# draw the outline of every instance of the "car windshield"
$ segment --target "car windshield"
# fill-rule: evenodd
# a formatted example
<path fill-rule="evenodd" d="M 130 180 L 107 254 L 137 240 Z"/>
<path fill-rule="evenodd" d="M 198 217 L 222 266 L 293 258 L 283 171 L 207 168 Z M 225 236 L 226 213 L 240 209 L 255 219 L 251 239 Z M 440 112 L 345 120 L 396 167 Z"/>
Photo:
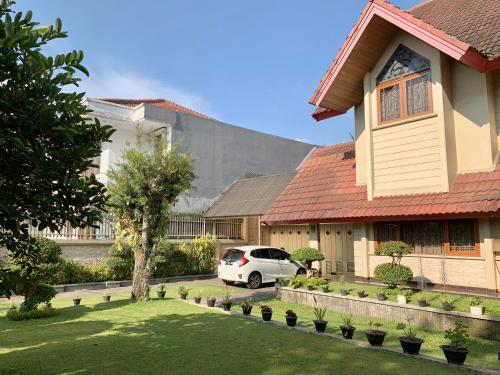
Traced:
<path fill-rule="evenodd" d="M 238 261 L 240 260 L 242 255 L 243 255 L 243 251 L 236 249 L 229 249 L 226 253 L 222 259 L 225 261 L 233 262 Z"/>

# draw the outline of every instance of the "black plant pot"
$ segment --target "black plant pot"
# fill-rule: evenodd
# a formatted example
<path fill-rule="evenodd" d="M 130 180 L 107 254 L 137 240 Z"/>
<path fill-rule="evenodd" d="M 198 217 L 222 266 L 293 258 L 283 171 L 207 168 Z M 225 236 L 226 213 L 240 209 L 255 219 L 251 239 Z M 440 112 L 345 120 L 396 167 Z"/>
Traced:
<path fill-rule="evenodd" d="M 329 293 L 330 291 L 328 286 L 324 287 L 323 286 L 322 291 L 325 293 Z"/>
<path fill-rule="evenodd" d="M 363 292 L 358 292 L 358 297 L 361 298 L 365 298 L 367 295 Z"/>
<path fill-rule="evenodd" d="M 222 302 L 223 308 L 224 311 L 229 311 L 231 310 L 232 302 L 224 302 L 223 304 Z"/>
<path fill-rule="evenodd" d="M 188 294 L 186 293 L 180 293 L 180 296 L 181 300 L 186 300 Z"/>
<path fill-rule="evenodd" d="M 312 285 L 308 285 L 307 288 L 309 291 L 313 291 L 314 290 L 314 286 Z"/>
<path fill-rule="evenodd" d="M 446 311 L 452 311 L 454 308 L 453 304 L 445 302 L 443 303 L 442 304 L 442 309 Z"/>
<path fill-rule="evenodd" d="M 285 315 L 286 319 L 287 326 L 291 327 L 295 327 L 297 322 L 297 316 L 286 316 Z"/>
<path fill-rule="evenodd" d="M 315 328 L 318 333 L 324 333 L 326 329 L 326 327 L 328 322 L 327 321 L 323 321 L 316 320 L 312 321 L 314 322 Z"/>
<path fill-rule="evenodd" d="M 215 305 L 216 299 L 207 299 L 207 306 L 210 307 L 214 307 Z"/>
<path fill-rule="evenodd" d="M 423 300 L 418 300 L 418 306 L 423 307 L 427 307 L 428 305 L 427 301 Z"/>
<path fill-rule="evenodd" d="M 340 329 L 341 327 L 342 336 L 346 339 L 352 339 L 353 335 L 354 332 L 356 328 L 355 327 L 351 327 L 341 326 Z"/>
<path fill-rule="evenodd" d="M 452 347 L 448 345 L 441 345 L 440 347 L 443 351 L 448 363 L 458 365 L 463 365 L 466 359 L 468 352 L 467 348 L 462 348 Z"/>
<path fill-rule="evenodd" d="M 342 289 L 341 288 L 340 293 L 342 296 L 346 296 L 349 295 L 349 291 L 347 290 Z"/>
<path fill-rule="evenodd" d="M 424 340 L 418 338 L 412 339 L 410 339 L 406 337 L 398 337 L 399 340 L 404 353 L 414 355 L 418 355 L 422 344 L 424 343 Z"/>
<path fill-rule="evenodd" d="M 266 321 L 270 321 L 272 317 L 273 312 L 271 311 L 261 311 L 262 317 L 263 320 Z"/>
<path fill-rule="evenodd" d="M 252 307 L 254 306 L 242 306 L 242 313 L 245 315 L 251 315 Z"/>
<path fill-rule="evenodd" d="M 166 292 L 164 291 L 157 291 L 157 294 L 158 298 L 163 299 L 165 296 Z"/>
<path fill-rule="evenodd" d="M 202 298 L 200 297 L 195 297 L 194 300 L 196 304 L 200 304 Z"/>
<path fill-rule="evenodd" d="M 73 305 L 76 306 L 80 305 L 81 301 L 81 300 L 80 298 L 77 298 L 73 299 Z"/>
<path fill-rule="evenodd" d="M 383 301 L 387 300 L 387 296 L 384 294 L 377 294 L 377 298 L 379 301 Z"/>
<path fill-rule="evenodd" d="M 110 302 L 111 297 L 109 295 L 105 295 L 104 297 L 103 295 L 103 301 L 106 302 Z"/>
<path fill-rule="evenodd" d="M 365 334 L 370 345 L 373 346 L 382 346 L 382 345 L 387 334 L 386 332 L 382 331 L 368 330 L 370 331 L 365 331 Z"/>

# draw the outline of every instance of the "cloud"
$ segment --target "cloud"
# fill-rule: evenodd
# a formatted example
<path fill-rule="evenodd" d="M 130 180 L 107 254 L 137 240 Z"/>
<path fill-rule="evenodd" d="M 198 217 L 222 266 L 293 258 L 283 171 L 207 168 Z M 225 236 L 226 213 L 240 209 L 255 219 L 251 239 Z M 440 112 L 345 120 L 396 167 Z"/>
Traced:
<path fill-rule="evenodd" d="M 163 98 L 218 119 L 217 113 L 213 109 L 209 101 L 204 98 L 200 95 L 185 89 L 175 87 L 163 80 L 151 77 L 145 74 L 140 73 L 125 69 L 115 68 L 104 68 L 100 70 L 92 70 L 90 78 L 85 77 L 80 86 L 81 90 L 86 92 L 86 96 L 96 98 L 115 98 L 146 99 Z"/>
<path fill-rule="evenodd" d="M 293 139 L 296 141 L 307 143 L 311 143 L 311 142 L 308 138 L 298 137 Z"/>

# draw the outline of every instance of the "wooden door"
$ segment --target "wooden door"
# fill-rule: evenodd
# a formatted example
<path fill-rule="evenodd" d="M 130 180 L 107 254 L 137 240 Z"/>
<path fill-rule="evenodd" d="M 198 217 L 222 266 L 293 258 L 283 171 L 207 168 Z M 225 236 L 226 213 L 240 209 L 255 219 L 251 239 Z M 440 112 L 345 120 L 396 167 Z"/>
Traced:
<path fill-rule="evenodd" d="M 325 261 L 323 262 L 322 269 L 323 275 L 328 276 L 334 274 L 345 272 L 354 272 L 354 253 L 353 230 L 352 224 L 321 224 L 319 232 L 319 245 L 320 249 L 325 255 Z"/>

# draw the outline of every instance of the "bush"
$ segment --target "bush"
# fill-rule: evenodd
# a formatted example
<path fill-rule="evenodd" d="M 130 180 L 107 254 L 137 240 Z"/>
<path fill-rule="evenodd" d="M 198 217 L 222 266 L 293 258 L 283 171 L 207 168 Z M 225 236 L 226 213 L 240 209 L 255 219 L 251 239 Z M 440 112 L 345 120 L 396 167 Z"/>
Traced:
<path fill-rule="evenodd" d="M 6 318 L 13 321 L 18 321 L 34 319 L 38 319 L 52 317 L 58 314 L 57 310 L 49 306 L 42 306 L 30 311 L 24 312 L 17 309 L 9 309 L 6 314 Z"/>
<path fill-rule="evenodd" d="M 288 286 L 295 288 L 302 288 L 307 286 L 308 285 L 312 285 L 316 287 L 318 287 L 329 283 L 323 278 L 309 278 L 305 275 L 296 275 L 291 278 L 288 284 Z"/>
<path fill-rule="evenodd" d="M 319 261 L 324 260 L 324 254 L 319 250 L 314 248 L 308 247 L 303 247 L 305 248 L 300 248 L 295 251 L 291 256 L 292 260 L 298 261 L 300 262 L 304 262 L 307 268 L 311 269 L 313 261 Z"/>
<path fill-rule="evenodd" d="M 25 294 L 25 299 L 20 306 L 19 311 L 23 313 L 35 311 L 38 305 L 42 303 L 49 303 L 55 296 L 55 290 L 52 286 L 45 284 L 39 284 L 30 289 L 29 293 Z"/>
<path fill-rule="evenodd" d="M 209 234 L 207 235 L 201 236 L 195 239 L 190 243 L 182 243 L 179 247 L 179 251 L 185 255 L 186 259 L 186 268 L 185 272 L 188 274 L 204 274 L 211 273 L 214 271 L 216 260 L 216 256 L 217 240 L 215 236 Z"/>
<path fill-rule="evenodd" d="M 111 248 L 109 252 L 109 256 L 106 262 L 109 269 L 109 275 L 110 279 L 115 280 L 130 280 L 132 277 L 134 265 L 134 255 L 132 247 L 122 240 L 121 242 L 114 244 Z"/>
<path fill-rule="evenodd" d="M 374 275 L 377 280 L 385 284 L 390 288 L 395 288 L 400 285 L 404 285 L 414 277 L 412 271 L 409 267 L 402 265 L 395 265 L 391 263 L 385 263 L 379 265 L 375 268 Z"/>
<path fill-rule="evenodd" d="M 381 244 L 375 251 L 375 254 L 379 256 L 383 255 L 386 256 L 390 256 L 392 259 L 392 265 L 399 265 L 402 257 L 410 253 L 412 249 L 410 245 L 400 241 L 390 241 Z"/>

